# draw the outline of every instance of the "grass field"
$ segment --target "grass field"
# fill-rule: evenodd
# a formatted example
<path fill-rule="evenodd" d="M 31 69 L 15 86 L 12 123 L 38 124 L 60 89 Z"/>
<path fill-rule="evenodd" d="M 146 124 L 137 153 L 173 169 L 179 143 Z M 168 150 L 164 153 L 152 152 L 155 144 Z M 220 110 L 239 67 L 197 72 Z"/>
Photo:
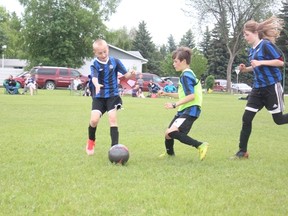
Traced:
<path fill-rule="evenodd" d="M 0 215 L 70 215 L 83 215 L 112 216 L 116 215 L 135 216 L 152 216 L 221 215 L 274 215 L 288 215 L 288 153 L 287 137 L 288 125 L 278 126 L 274 124 L 270 114 L 264 109 L 257 115 L 253 124 L 253 130 L 248 149 L 251 157 L 247 160 L 235 161 L 228 160 L 238 149 L 238 141 L 241 125 L 241 119 L 246 101 L 238 100 L 238 95 L 216 94 L 204 95 L 203 113 L 195 123 L 190 135 L 197 139 L 209 142 L 210 146 L 206 159 L 199 162 L 197 150 L 175 141 L 176 158 L 159 159 L 158 155 L 164 152 L 164 132 L 176 110 L 164 110 L 164 104 L 169 98 L 145 99 L 134 98 L 127 96 L 123 96 L 124 108 L 118 113 L 120 142 L 129 148 L 130 158 L 126 166 L 112 165 L 107 158 L 110 145 L 109 129 L 107 115 L 103 116 L 97 131 L 97 145 L 93 156 L 87 156 L 85 150 L 88 122 L 90 117 L 91 97 L 70 96 L 67 90 L 57 90 L 51 91 L 39 90 L 37 96 L 23 95 L 6 95 L 0 88 L 0 111 L 1 117 L 0 132 Z"/>

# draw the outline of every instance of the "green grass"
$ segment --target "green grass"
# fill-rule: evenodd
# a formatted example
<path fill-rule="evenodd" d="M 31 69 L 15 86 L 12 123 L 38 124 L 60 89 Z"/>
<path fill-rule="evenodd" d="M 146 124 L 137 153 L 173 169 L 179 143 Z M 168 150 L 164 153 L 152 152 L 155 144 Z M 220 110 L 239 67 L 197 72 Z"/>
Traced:
<path fill-rule="evenodd" d="M 238 149 L 238 141 L 241 125 L 241 120 L 246 101 L 237 100 L 238 96 L 225 94 L 210 94 L 204 95 L 203 113 L 195 123 L 190 133 L 191 136 L 202 141 L 207 141 L 211 144 L 206 159 L 199 162 L 197 150 L 175 141 L 176 157 L 162 160 L 157 157 L 164 151 L 164 132 L 176 110 L 164 110 L 164 103 L 172 100 L 167 98 L 141 99 L 123 96 L 124 108 L 118 114 L 120 142 L 129 148 L 130 158 L 126 166 L 112 165 L 107 158 L 110 145 L 109 127 L 106 113 L 103 117 L 97 129 L 97 143 L 95 155 L 88 157 L 85 151 L 88 124 L 90 116 L 91 97 L 70 96 L 67 90 L 57 90 L 51 91 L 39 90 L 37 96 L 23 95 L 6 95 L 0 88 L 0 111 L 1 117 L 0 132 L 0 215 L 107 215 L 152 216 L 180 215 L 288 215 L 288 185 L 288 154 L 287 136 L 288 125 L 279 126 L 275 125 L 270 115 L 265 109 L 258 113 L 253 123 L 253 131 L 248 148 L 250 155 L 249 160 L 235 161 L 228 160 Z"/>

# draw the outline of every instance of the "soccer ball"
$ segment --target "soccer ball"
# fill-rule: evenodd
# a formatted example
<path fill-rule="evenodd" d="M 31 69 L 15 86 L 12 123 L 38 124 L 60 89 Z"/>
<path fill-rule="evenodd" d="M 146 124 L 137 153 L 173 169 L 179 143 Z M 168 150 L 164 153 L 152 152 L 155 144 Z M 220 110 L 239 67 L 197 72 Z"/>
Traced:
<path fill-rule="evenodd" d="M 127 147 L 125 145 L 121 144 L 117 144 L 117 145 L 112 146 L 109 151 L 108 154 L 109 159 L 111 163 L 120 164 L 124 165 L 128 160 L 129 158 L 129 151 Z"/>

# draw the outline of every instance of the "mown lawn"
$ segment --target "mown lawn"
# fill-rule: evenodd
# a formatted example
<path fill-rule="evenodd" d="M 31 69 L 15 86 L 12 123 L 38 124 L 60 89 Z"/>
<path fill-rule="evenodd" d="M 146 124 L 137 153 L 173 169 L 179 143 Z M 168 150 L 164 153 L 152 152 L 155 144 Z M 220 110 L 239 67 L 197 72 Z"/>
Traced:
<path fill-rule="evenodd" d="M 107 158 L 110 145 L 109 126 L 106 114 L 97 128 L 97 143 L 95 155 L 88 157 L 85 152 L 85 146 L 91 106 L 91 97 L 71 96 L 67 90 L 57 90 L 51 91 L 39 90 L 37 96 L 23 95 L 7 95 L 0 89 L 1 134 L 0 139 L 0 215 L 107 215 L 152 216 L 180 215 L 288 215 L 288 185 L 288 153 L 287 136 L 288 125 L 279 126 L 275 125 L 269 113 L 263 109 L 255 118 L 249 146 L 250 159 L 241 161 L 232 161 L 228 159 L 238 150 L 238 141 L 241 125 L 241 119 L 246 101 L 238 100 L 239 95 L 217 94 L 205 94 L 202 116 L 196 121 L 190 134 L 194 138 L 210 142 L 210 147 L 205 161 L 199 161 L 197 150 L 175 141 L 176 158 L 159 159 L 158 155 L 164 152 L 164 132 L 176 110 L 164 110 L 164 104 L 170 98 L 142 99 L 123 96 L 124 108 L 118 113 L 120 137 L 120 142 L 129 148 L 130 158 L 126 166 L 112 165 Z"/>

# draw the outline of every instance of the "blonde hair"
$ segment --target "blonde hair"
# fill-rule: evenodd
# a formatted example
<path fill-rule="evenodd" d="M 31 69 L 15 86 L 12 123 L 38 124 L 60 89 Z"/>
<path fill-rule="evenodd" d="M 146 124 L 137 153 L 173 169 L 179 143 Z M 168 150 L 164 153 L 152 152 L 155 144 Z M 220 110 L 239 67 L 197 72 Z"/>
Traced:
<path fill-rule="evenodd" d="M 277 16 L 273 16 L 268 19 L 264 21 L 259 23 L 253 20 L 251 20 L 245 23 L 243 31 L 248 31 L 253 33 L 257 32 L 259 37 L 259 39 L 267 39 L 274 43 L 276 42 L 276 37 L 277 39 L 280 35 L 281 30 L 282 30 L 284 25 L 284 21 L 282 19 L 275 17 Z"/>

